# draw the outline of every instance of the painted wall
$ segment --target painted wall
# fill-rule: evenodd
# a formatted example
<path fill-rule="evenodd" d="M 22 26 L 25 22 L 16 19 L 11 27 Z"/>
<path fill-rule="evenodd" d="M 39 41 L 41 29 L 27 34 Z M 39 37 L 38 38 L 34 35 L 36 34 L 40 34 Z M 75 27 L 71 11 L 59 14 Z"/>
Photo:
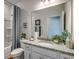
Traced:
<path fill-rule="evenodd" d="M 27 35 L 28 30 L 27 32 L 28 28 L 24 28 L 23 24 L 26 23 L 27 23 L 27 11 L 26 11 L 23 9 L 21 9 L 21 16 L 20 25 L 21 33 L 26 33 Z"/>
<path fill-rule="evenodd" d="M 20 21 L 21 25 L 20 23 L 21 33 L 26 33 L 27 38 L 30 38 L 31 36 L 31 13 L 26 11 L 27 10 L 21 9 L 21 20 Z M 26 25 L 26 28 L 24 28 L 23 24 L 26 23 L 27 27 Z"/>
<path fill-rule="evenodd" d="M 49 30 L 47 30 L 48 26 L 47 23 L 48 17 L 55 16 L 61 16 L 62 14 L 63 9 L 63 5 L 59 5 L 55 6 L 41 10 L 33 12 L 32 15 L 32 27 L 33 31 L 32 29 L 32 35 L 34 35 L 34 29 L 35 31 L 34 26 L 35 28 L 34 23 L 35 25 L 34 21 L 37 19 L 40 19 L 41 21 L 41 25 L 42 29 L 41 33 L 42 33 L 41 37 L 47 38 L 48 37 L 47 33 L 48 35 L 47 31 Z M 61 22 L 61 24 L 62 24 L 62 23 Z"/>

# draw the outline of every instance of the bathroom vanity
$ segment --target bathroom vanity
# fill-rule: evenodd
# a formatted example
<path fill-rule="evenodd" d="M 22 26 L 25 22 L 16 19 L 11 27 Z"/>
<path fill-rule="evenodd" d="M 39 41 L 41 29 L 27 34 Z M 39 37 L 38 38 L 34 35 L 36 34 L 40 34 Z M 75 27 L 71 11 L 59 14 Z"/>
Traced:
<path fill-rule="evenodd" d="M 74 53 L 73 49 L 70 49 L 65 46 L 66 45 L 60 44 L 56 44 L 50 41 L 39 40 L 37 41 L 21 40 L 21 44 L 23 49 L 24 49 L 24 58 L 27 59 L 74 59 Z M 47 43 L 47 44 L 46 45 L 46 43 Z"/>

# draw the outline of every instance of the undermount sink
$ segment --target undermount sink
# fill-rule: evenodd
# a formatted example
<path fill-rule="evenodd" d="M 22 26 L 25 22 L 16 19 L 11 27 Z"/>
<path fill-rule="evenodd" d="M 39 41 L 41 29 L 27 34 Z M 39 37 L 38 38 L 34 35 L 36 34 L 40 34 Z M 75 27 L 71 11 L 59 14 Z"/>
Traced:
<path fill-rule="evenodd" d="M 46 46 L 52 46 L 52 44 L 47 42 L 40 42 L 37 44 L 41 45 Z"/>

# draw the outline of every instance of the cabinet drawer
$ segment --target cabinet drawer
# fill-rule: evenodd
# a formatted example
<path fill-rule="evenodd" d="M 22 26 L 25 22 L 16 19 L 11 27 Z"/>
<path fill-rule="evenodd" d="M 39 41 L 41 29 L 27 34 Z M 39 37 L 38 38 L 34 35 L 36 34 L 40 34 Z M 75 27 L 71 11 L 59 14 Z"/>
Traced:
<path fill-rule="evenodd" d="M 52 57 L 56 57 L 57 59 L 58 55 L 58 52 L 49 50 L 47 49 L 42 48 L 34 46 L 32 46 L 32 51 L 45 55 Z"/>
<path fill-rule="evenodd" d="M 31 45 L 25 44 L 25 50 L 31 50 Z"/>

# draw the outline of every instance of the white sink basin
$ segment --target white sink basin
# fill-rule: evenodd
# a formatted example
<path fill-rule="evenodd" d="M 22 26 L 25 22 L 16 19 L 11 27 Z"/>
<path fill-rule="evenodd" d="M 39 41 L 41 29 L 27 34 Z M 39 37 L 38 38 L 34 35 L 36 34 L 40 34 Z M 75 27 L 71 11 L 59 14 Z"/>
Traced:
<path fill-rule="evenodd" d="M 37 44 L 44 46 L 52 46 L 52 44 L 47 42 L 40 42 Z"/>

